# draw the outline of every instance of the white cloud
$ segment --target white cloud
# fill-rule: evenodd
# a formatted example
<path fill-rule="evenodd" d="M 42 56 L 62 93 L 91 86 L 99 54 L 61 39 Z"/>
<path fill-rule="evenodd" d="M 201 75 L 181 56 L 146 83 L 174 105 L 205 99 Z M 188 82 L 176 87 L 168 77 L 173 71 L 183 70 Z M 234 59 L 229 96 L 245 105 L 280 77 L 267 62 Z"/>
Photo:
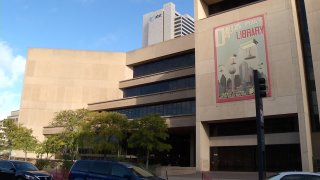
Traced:
<path fill-rule="evenodd" d="M 21 84 L 16 83 L 20 83 L 24 73 L 26 60 L 23 56 L 19 55 L 14 55 L 12 48 L 4 41 L 0 41 L 0 120 L 4 119 L 9 115 L 11 111 L 18 110 L 20 105 L 20 91 L 17 87 Z"/>
<path fill-rule="evenodd" d="M 0 90 L 3 89 L 11 87 L 21 78 L 24 73 L 26 60 L 23 56 L 19 55 L 14 55 L 12 49 L 6 42 L 2 41 L 0 41 Z"/>
<path fill-rule="evenodd" d="M 21 95 L 17 93 L 13 93 L 6 91 L 0 91 L 0 120 L 2 120 L 8 116 L 9 116 L 11 111 L 18 110 L 19 108 L 20 96 Z"/>

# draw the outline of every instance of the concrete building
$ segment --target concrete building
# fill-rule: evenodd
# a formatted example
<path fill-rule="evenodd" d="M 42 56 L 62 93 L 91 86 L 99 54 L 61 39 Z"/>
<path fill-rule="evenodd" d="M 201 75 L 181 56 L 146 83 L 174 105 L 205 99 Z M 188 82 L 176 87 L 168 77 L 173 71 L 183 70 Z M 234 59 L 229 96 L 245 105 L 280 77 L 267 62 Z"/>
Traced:
<path fill-rule="evenodd" d="M 14 110 L 16 111 L 11 111 L 11 112 L 10 116 L 7 116 L 7 119 L 13 119 L 17 122 L 18 122 L 19 116 L 19 110 Z"/>
<path fill-rule="evenodd" d="M 175 5 L 171 3 L 164 4 L 163 9 L 162 9 L 148 13 L 143 16 L 143 44 L 142 42 L 143 47 L 158 43 L 175 38 L 187 35 L 188 34 L 194 33 L 194 20 L 189 14 L 182 15 L 175 10 Z"/>
<path fill-rule="evenodd" d="M 248 90 L 248 95 L 241 83 L 234 83 L 238 73 L 239 65 L 246 61 L 251 67 L 265 73 L 269 88 L 269 97 L 264 99 L 264 106 L 266 141 L 267 170 L 272 171 L 302 169 L 306 171 L 312 171 L 315 163 L 320 159 L 319 107 L 316 101 L 320 99 L 320 64 L 319 47 L 320 43 L 319 30 L 320 4 L 313 0 L 251 0 L 247 1 L 209 0 L 195 0 L 195 10 L 196 94 L 196 150 L 197 170 L 237 170 L 250 171 L 257 170 L 255 155 L 257 142 L 255 128 L 255 105 L 250 94 L 250 82 L 245 85 Z M 224 91 L 220 89 L 222 76 L 230 80 L 226 87 L 236 86 L 230 91 Z M 251 59 L 246 57 L 257 56 Z"/>
<path fill-rule="evenodd" d="M 19 110 L 15 110 L 17 111 L 11 111 L 11 114 L 4 119 L 0 121 L 0 133 L 1 135 L 4 131 L 3 132 L 4 125 L 4 121 L 7 119 L 12 119 L 17 123 L 18 123 L 19 115 Z M 0 136 L 3 138 L 5 137 Z"/>
<path fill-rule="evenodd" d="M 56 112 L 66 109 L 77 109 L 86 108 L 88 103 L 109 99 L 107 100 L 122 98 L 122 92 L 118 86 L 119 81 L 130 77 L 131 70 L 125 65 L 126 61 L 126 53 L 108 52 L 79 51 L 51 49 L 29 49 L 27 58 L 22 97 L 21 96 L 20 115 L 19 122 L 24 124 L 28 128 L 32 128 L 34 133 L 41 141 L 43 138 L 43 127 L 49 125 Z"/>
<path fill-rule="evenodd" d="M 268 95 L 264 100 L 267 171 L 299 170 L 312 171 L 320 167 L 320 129 L 318 100 L 320 99 L 320 55 L 318 50 L 320 46 L 319 30 L 320 4 L 315 0 L 235 0 L 231 3 L 227 0 L 194 0 L 195 16 L 195 33 L 166 41 L 132 51 L 119 53 L 47 49 L 30 49 L 28 54 L 19 121 L 32 129 L 39 138 L 58 131 L 43 127 L 49 124 L 55 112 L 64 109 L 88 108 L 93 111 L 115 111 L 126 114 L 131 120 L 152 113 L 158 113 L 165 117 L 170 128 L 170 142 L 174 147 L 169 154 L 158 154 L 166 164 L 185 166 L 195 166 L 198 171 L 257 171 L 256 148 L 255 105 L 253 91 L 252 69 L 256 69 L 267 79 Z"/>

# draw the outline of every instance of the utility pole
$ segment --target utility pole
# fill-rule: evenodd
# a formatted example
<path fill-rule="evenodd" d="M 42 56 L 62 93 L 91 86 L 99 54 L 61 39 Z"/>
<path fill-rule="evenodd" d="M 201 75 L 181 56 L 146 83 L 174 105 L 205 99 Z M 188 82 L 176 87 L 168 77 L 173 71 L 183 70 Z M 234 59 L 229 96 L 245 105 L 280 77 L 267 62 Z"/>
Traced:
<path fill-rule="evenodd" d="M 262 77 L 260 77 L 260 72 L 259 74 L 258 70 L 253 70 L 254 74 L 254 82 L 255 94 L 256 114 L 256 119 L 257 139 L 258 149 L 257 149 L 259 169 L 259 180 L 264 180 L 266 177 L 266 164 L 265 145 L 264 126 L 264 122 L 263 103 L 262 98 L 267 96 L 266 88 L 267 90 L 266 83 L 266 79 Z"/>

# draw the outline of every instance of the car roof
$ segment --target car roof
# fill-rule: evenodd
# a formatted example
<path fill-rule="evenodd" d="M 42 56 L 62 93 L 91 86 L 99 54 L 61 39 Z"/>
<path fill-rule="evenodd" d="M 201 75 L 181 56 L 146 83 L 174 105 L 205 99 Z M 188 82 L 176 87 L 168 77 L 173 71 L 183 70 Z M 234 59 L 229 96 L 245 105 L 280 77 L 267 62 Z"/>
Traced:
<path fill-rule="evenodd" d="M 281 172 L 278 174 L 285 175 L 299 174 L 306 175 L 315 175 L 320 176 L 320 174 L 311 172 L 305 172 L 299 171 L 301 172 L 297 171 L 290 171 L 286 172 Z"/>
<path fill-rule="evenodd" d="M 132 168 L 133 165 L 129 163 L 125 162 L 116 161 L 108 160 L 77 160 L 76 162 L 84 161 L 91 162 L 99 162 L 97 161 L 102 162 L 106 162 L 111 163 L 120 164 L 128 168 Z"/>
<path fill-rule="evenodd" d="M 0 160 L 1 161 L 11 162 L 24 163 L 30 163 L 30 162 L 17 160 Z M 32 164 L 33 163 L 31 163 L 31 164 Z"/>

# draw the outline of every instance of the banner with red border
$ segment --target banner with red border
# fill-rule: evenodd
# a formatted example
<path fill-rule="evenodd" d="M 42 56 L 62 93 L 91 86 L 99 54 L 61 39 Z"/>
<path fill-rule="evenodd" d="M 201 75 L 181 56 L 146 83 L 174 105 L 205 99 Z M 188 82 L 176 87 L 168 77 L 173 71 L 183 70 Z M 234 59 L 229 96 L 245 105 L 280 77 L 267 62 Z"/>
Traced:
<path fill-rule="evenodd" d="M 216 102 L 220 103 L 223 102 L 237 101 L 241 100 L 254 99 L 254 93 L 253 70 L 257 69 L 262 77 L 266 78 L 267 82 L 267 95 L 271 96 L 270 80 L 268 58 L 267 44 L 264 15 L 254 17 L 234 22 L 220 26 L 214 28 L 214 45 L 215 65 L 216 97 Z"/>

